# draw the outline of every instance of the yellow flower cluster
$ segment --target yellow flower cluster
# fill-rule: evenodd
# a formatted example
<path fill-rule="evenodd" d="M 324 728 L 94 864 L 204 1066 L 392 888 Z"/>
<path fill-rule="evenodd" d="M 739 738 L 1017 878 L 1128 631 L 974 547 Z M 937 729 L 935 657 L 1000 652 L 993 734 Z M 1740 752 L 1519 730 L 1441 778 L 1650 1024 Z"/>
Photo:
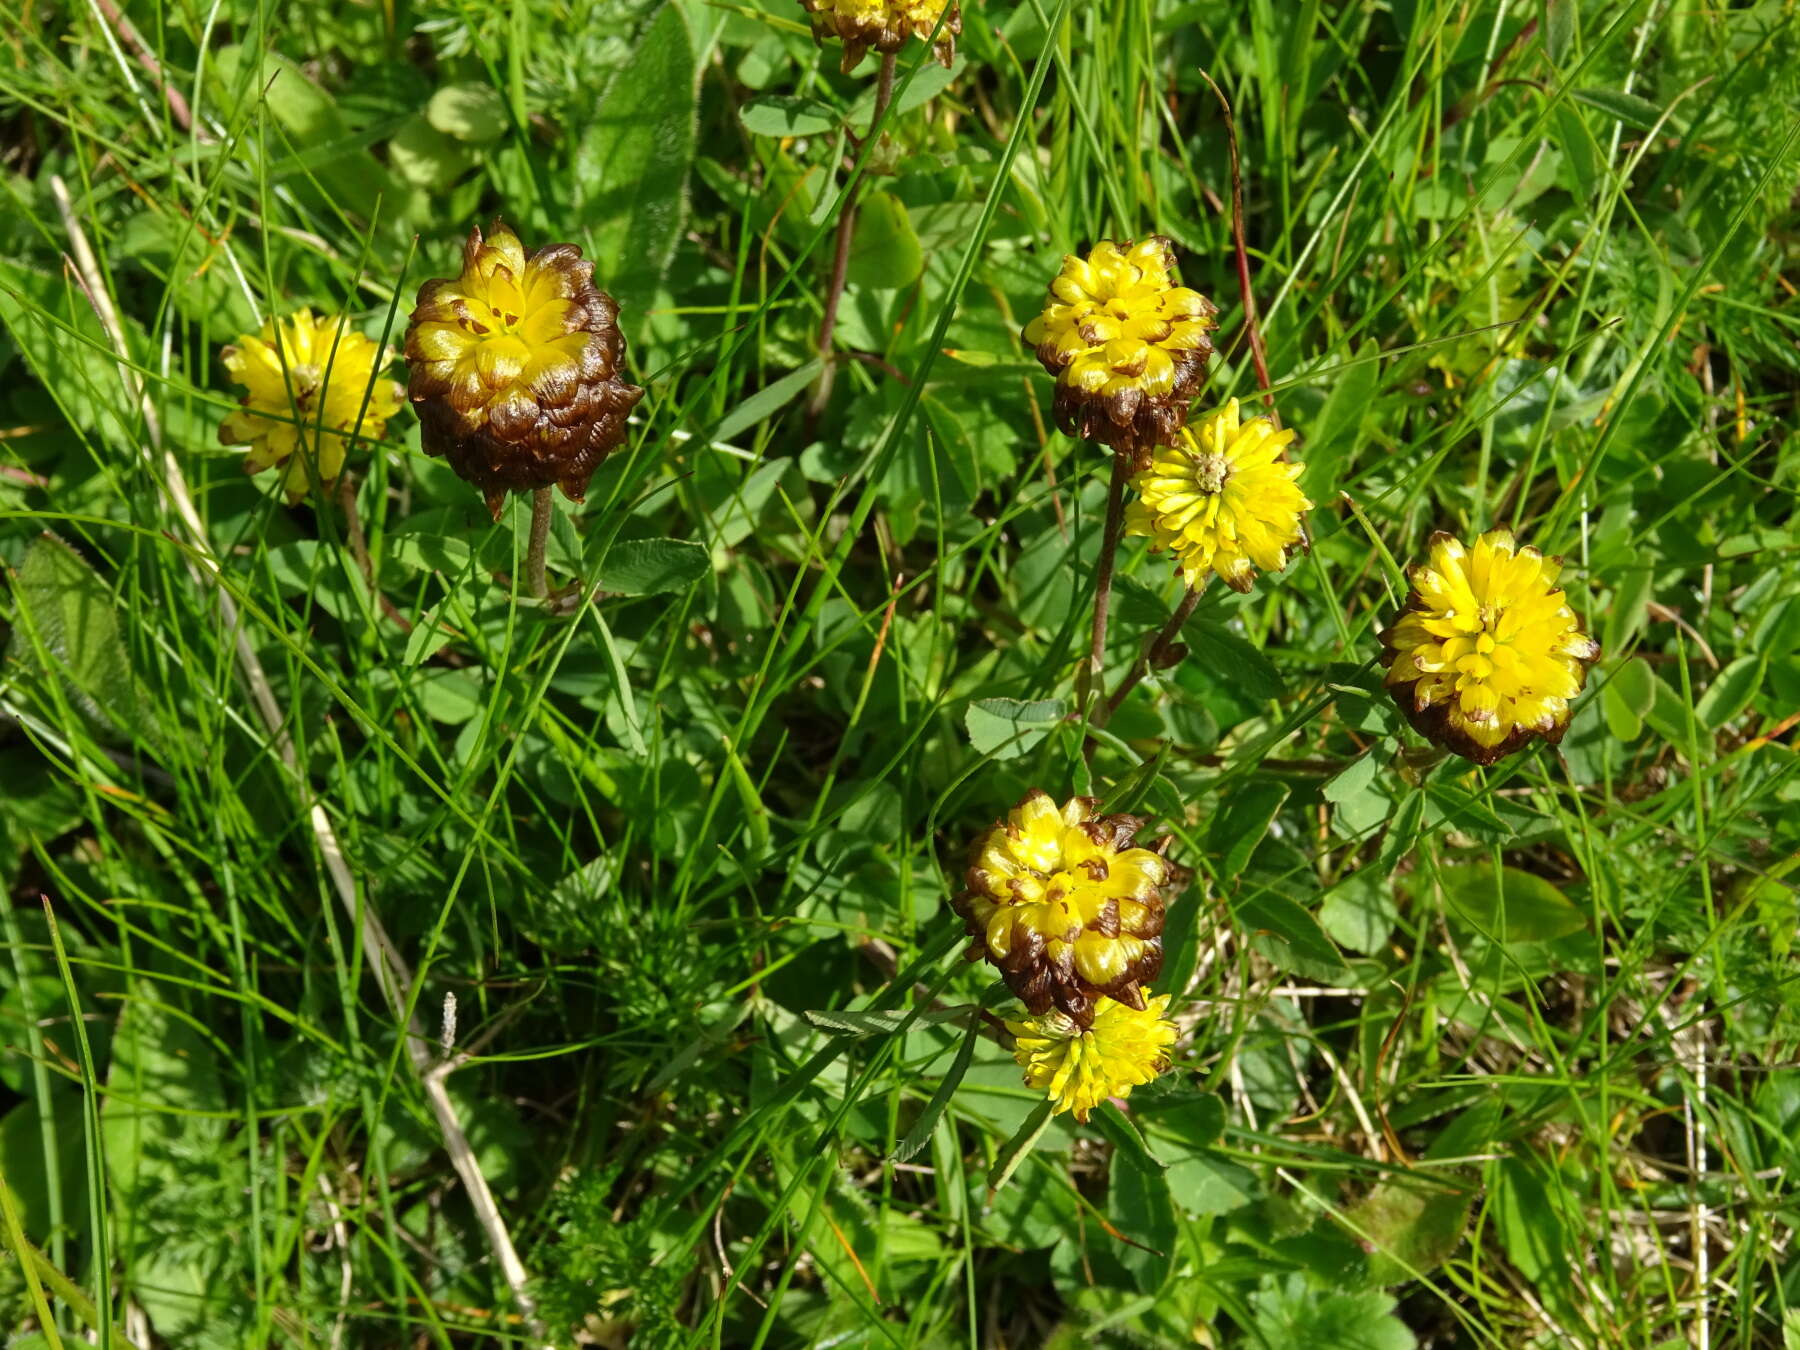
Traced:
<path fill-rule="evenodd" d="M 1428 564 L 1411 568 L 1408 601 L 1394 625 L 1381 634 L 1387 685 L 1402 711 L 1422 736 L 1479 764 L 1491 764 L 1537 737 L 1554 745 L 1567 729 L 1571 704 L 1600 650 L 1555 584 L 1562 562 L 1529 547 L 1519 547 L 1510 532 L 1496 530 L 1479 536 L 1472 549 L 1445 532 L 1432 537 Z"/>
<path fill-rule="evenodd" d="M 1046 1092 L 1056 1113 L 1072 1111 L 1077 1120 L 1085 1122 L 1092 1110 L 1108 1099 L 1127 1097 L 1132 1088 L 1147 1083 L 1168 1067 L 1177 1029 L 1164 1015 L 1170 996 L 1162 995 L 1148 999 L 1141 1010 L 1110 1000 L 1103 1001 L 1085 1029 L 1057 1011 L 1026 1021 L 1007 1020 L 1005 1026 L 1015 1039 L 1014 1059 L 1025 1072 L 1026 1085 Z"/>
<path fill-rule="evenodd" d="M 402 407 L 401 388 L 395 381 L 377 377 L 392 356 L 339 318 L 317 318 L 305 307 L 283 319 L 267 319 L 258 334 L 246 334 L 222 351 L 222 360 L 233 380 L 245 389 L 239 409 L 224 418 L 219 430 L 221 443 L 251 445 L 243 466 L 252 474 L 279 466 L 281 489 L 290 505 L 306 497 L 311 476 L 328 488 L 342 471 L 350 436 L 381 439 L 387 423 Z"/>
<path fill-rule="evenodd" d="M 1150 466 L 1132 480 L 1137 499 L 1127 508 L 1126 533 L 1151 538 L 1153 548 L 1172 551 L 1189 587 L 1198 588 L 1214 573 L 1237 591 L 1250 591 L 1256 571 L 1279 572 L 1303 539 L 1302 518 L 1312 505 L 1296 483 L 1304 465 L 1282 459 L 1282 453 L 1295 437 L 1293 430 L 1278 430 L 1267 416 L 1243 420 L 1235 398 L 1191 428 L 1184 428 L 1176 442 L 1156 448 Z"/>
<path fill-rule="evenodd" d="M 1007 1025 L 1018 1040 L 1016 1056 L 1031 1086 L 1045 1089 L 1062 1110 L 1074 1110 L 1081 1120 L 1096 1103 L 1149 1080 L 1163 1067 L 1175 1029 L 1161 1017 L 1168 999 L 1145 997 L 1142 987 L 1161 970 L 1164 890 L 1176 874 L 1161 852 L 1134 844 L 1143 820 L 1130 815 L 1101 815 L 1095 798 L 1076 797 L 1061 805 L 1036 789 L 972 845 L 964 892 L 952 902 L 974 940 L 967 955 L 991 962 L 1033 1017 Z"/>
<path fill-rule="evenodd" d="M 1053 411 L 1058 426 L 1067 433 L 1108 445 L 1136 459 L 1173 435 L 1185 420 L 1187 407 L 1213 349 L 1210 336 L 1217 310 L 1206 297 L 1177 283 L 1172 242 L 1158 235 L 1136 243 L 1101 240 L 1086 257 L 1066 255 L 1043 309 L 1024 329 L 1023 338 L 1056 381 Z"/>

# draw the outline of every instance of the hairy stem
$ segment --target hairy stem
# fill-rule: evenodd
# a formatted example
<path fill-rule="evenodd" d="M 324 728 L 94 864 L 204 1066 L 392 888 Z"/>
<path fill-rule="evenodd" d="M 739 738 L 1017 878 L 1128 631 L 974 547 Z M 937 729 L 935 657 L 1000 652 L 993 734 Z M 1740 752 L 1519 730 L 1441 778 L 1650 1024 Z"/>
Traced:
<path fill-rule="evenodd" d="M 1123 527 L 1125 487 L 1131 471 L 1130 456 L 1115 450 L 1100 552 L 1096 566 L 1096 583 L 1089 657 L 1079 682 L 1081 707 L 1093 726 L 1104 725 L 1105 705 L 1090 708 L 1093 690 L 1103 685 L 1104 656 L 1117 553 Z"/>
<path fill-rule="evenodd" d="M 1181 630 L 1199 602 L 1204 589 L 1204 582 L 1201 587 L 1188 589 L 1164 626 L 1135 662 L 1118 688 L 1113 692 L 1095 718 L 1096 725 L 1103 725 L 1118 708 L 1152 668 L 1162 668 L 1173 663 L 1175 649 Z"/>
<path fill-rule="evenodd" d="M 846 281 L 849 256 L 855 226 L 862 179 L 858 177 L 849 185 L 840 211 L 831 274 L 825 297 L 818 346 L 823 366 L 808 412 L 808 422 L 816 421 L 826 407 L 833 384 L 835 371 L 832 349 L 839 306 Z M 870 131 L 874 136 L 892 99 L 898 52 L 886 52 L 882 56 Z"/>
<path fill-rule="evenodd" d="M 534 491 L 532 501 L 532 515 L 527 558 L 527 575 L 530 592 L 534 598 L 543 599 L 549 594 L 546 573 L 546 545 L 554 512 L 553 489 L 545 487 Z"/>

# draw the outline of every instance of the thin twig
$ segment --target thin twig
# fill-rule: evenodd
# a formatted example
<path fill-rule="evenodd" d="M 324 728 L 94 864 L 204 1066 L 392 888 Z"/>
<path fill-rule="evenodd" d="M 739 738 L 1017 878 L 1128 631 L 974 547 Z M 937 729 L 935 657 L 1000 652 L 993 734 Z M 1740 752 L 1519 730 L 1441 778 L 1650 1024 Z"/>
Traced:
<path fill-rule="evenodd" d="M 832 348 L 839 305 L 846 282 L 848 261 L 856 221 L 858 200 L 863 179 L 867 172 L 866 166 L 862 174 L 853 179 L 848 187 L 840 210 L 831 275 L 825 297 L 819 336 L 818 348 L 823 365 L 807 414 L 809 423 L 816 422 L 826 408 L 834 378 Z M 892 98 L 898 50 L 883 52 L 870 127 L 871 137 L 879 126 Z"/>
<path fill-rule="evenodd" d="M 215 586 L 222 628 L 231 634 L 247 687 L 304 807 L 322 860 L 346 913 L 360 925 L 363 947 L 374 956 L 369 966 L 386 1004 L 401 1023 L 407 1058 L 434 1113 L 450 1162 L 462 1182 L 500 1270 L 535 1339 L 547 1340 L 528 1287 L 529 1279 L 441 1078 L 432 1076 L 432 1043 L 406 1009 L 412 975 L 365 897 L 360 897 L 331 822 L 302 770 L 281 709 L 245 629 L 175 455 L 165 447 L 155 406 L 133 367 L 124 331 L 85 233 L 74 212 L 65 183 L 53 174 L 49 183 L 73 252 L 72 262 L 119 357 L 121 377 L 129 397 L 141 406 L 148 440 L 149 467 L 189 536 L 189 568 L 198 581 Z"/>

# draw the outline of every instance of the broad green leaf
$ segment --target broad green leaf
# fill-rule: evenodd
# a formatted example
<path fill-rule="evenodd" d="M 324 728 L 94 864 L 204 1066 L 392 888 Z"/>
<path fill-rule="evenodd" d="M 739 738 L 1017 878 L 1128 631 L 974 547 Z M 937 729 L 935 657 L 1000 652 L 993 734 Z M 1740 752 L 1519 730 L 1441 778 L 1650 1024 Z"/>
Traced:
<path fill-rule="evenodd" d="M 1248 934 L 1252 946 L 1277 965 L 1323 981 L 1342 981 L 1348 974 L 1339 952 L 1313 915 L 1294 901 L 1267 888 L 1259 888 L 1230 902 L 1235 923 Z"/>
<path fill-rule="evenodd" d="M 1600 692 L 1602 708 L 1609 730 L 1617 739 L 1628 742 L 1636 740 L 1643 730 L 1643 721 L 1654 705 L 1656 677 L 1646 662 L 1634 658 L 1623 663 L 1610 675 Z"/>
<path fill-rule="evenodd" d="M 1370 1193 L 1346 1212 L 1344 1224 L 1369 1252 L 1370 1282 L 1382 1285 L 1396 1284 L 1431 1272 L 1447 1259 L 1461 1242 L 1470 1202 L 1470 1193 L 1451 1179 L 1399 1172 L 1378 1183 Z"/>
<path fill-rule="evenodd" d="M 457 141 L 482 146 L 498 141 L 506 132 L 510 121 L 503 95 L 490 85 L 479 83 L 460 83 L 442 87 L 434 93 L 425 110 L 425 117 L 435 130 Z"/>
<path fill-rule="evenodd" d="M 1304 428 L 1305 437 L 1296 456 L 1305 463 L 1302 484 L 1314 501 L 1326 500 L 1339 475 L 1338 466 L 1354 453 L 1362 439 L 1361 430 L 1364 418 L 1370 412 L 1378 394 L 1381 368 L 1378 345 L 1371 339 L 1364 342 L 1356 354 L 1356 360 L 1340 371 L 1328 397 L 1310 427 Z"/>
<path fill-rule="evenodd" d="M 884 191 L 871 191 L 863 194 L 858 210 L 848 267 L 848 280 L 853 287 L 869 290 L 893 290 L 912 285 L 923 269 L 924 255 L 904 204 L 894 194 Z"/>
<path fill-rule="evenodd" d="M 1511 867 L 1502 867 L 1497 871 L 1489 863 L 1441 868 L 1439 875 L 1447 900 L 1454 910 L 1484 934 L 1509 942 L 1545 941 L 1577 932 L 1586 927 L 1587 918 L 1559 889 L 1538 875 Z"/>
<path fill-rule="evenodd" d="M 1002 698 L 991 698 L 972 702 L 965 713 L 965 725 L 972 747 L 979 753 L 999 759 L 1011 759 L 1022 755 L 1038 743 L 1067 715 L 1067 705 L 1061 698 L 1026 702 Z"/>
<path fill-rule="evenodd" d="M 1318 911 L 1319 923 L 1337 944 L 1366 955 L 1376 955 L 1384 949 L 1398 919 L 1398 911 L 1387 876 L 1366 866 L 1342 879 L 1327 892 Z"/>
<path fill-rule="evenodd" d="M 1258 647 L 1217 621 L 1197 617 L 1189 621 L 1184 630 L 1189 650 L 1189 658 L 1206 666 L 1215 677 L 1233 686 L 1242 696 L 1254 700 L 1280 697 L 1287 689 L 1281 675 Z"/>
<path fill-rule="evenodd" d="M 711 565 L 707 550 L 696 542 L 669 538 L 616 541 L 607 551 L 597 582 L 600 589 L 611 594 L 625 596 L 643 596 L 683 590 L 695 584 L 709 573 Z"/>
<path fill-rule="evenodd" d="M 1395 1299 L 1375 1289 L 1352 1293 L 1314 1283 L 1302 1274 L 1290 1274 L 1250 1298 L 1258 1344 L 1280 1350 L 1298 1350 L 1302 1347 L 1336 1350 L 1414 1350 L 1418 1339 L 1394 1311 Z"/>
<path fill-rule="evenodd" d="M 739 119 L 744 128 L 754 135 L 774 137 L 794 137 L 814 135 L 830 130 L 838 124 L 839 114 L 827 104 L 814 98 L 783 95 L 761 95 L 746 101 L 739 110 Z"/>
<path fill-rule="evenodd" d="M 1734 660 L 1715 677 L 1696 705 L 1696 715 L 1703 729 L 1716 732 L 1738 717 L 1748 707 L 1761 686 L 1766 668 L 1766 657 L 1759 655 L 1747 655 Z"/>
<path fill-rule="evenodd" d="M 1218 877 L 1229 886 L 1239 878 L 1290 793 L 1289 786 L 1278 781 L 1257 780 L 1227 795 L 1221 810 L 1214 815 L 1209 832 L 1210 849 L 1218 861 Z"/>
<path fill-rule="evenodd" d="M 402 125 L 388 143 L 389 162 L 401 177 L 415 186 L 442 190 L 476 164 L 476 155 L 468 146 L 436 128 L 423 115 L 415 115 Z"/>
<path fill-rule="evenodd" d="M 1141 1294 L 1155 1294 L 1165 1285 L 1172 1270 L 1177 1236 L 1177 1219 L 1165 1167 L 1150 1153 L 1136 1127 L 1109 1100 L 1091 1118 L 1113 1145 L 1108 1187 L 1108 1214 L 1114 1226 L 1134 1245 L 1122 1245 L 1113 1253 L 1131 1274 Z"/>
<path fill-rule="evenodd" d="M 1390 802 L 1375 786 L 1380 764 L 1375 752 L 1365 752 L 1323 785 L 1322 795 L 1335 806 L 1334 820 L 1345 834 L 1353 838 L 1364 836 L 1386 819 Z"/>
<path fill-rule="evenodd" d="M 57 679 L 69 701 L 94 727 L 155 743 L 158 739 L 154 707 L 136 679 L 120 631 L 118 608 L 108 587 L 72 547 L 46 533 L 31 544 L 12 582 L 14 598 L 21 612 L 7 649 L 8 663 L 27 675 Z"/>
<path fill-rule="evenodd" d="M 595 275 L 635 323 L 652 299 L 673 258 L 687 213 L 687 181 L 696 146 L 696 67 L 687 23 L 677 5 L 667 3 L 656 13 L 633 54 L 608 87 L 583 135 L 574 157 L 573 168 L 579 217 L 590 223 Z"/>
<path fill-rule="evenodd" d="M 1525 1278 L 1539 1284 L 1566 1271 L 1568 1263 L 1567 1236 L 1539 1171 L 1529 1160 L 1514 1157 L 1501 1160 L 1490 1168 L 1488 1214 L 1510 1259 Z"/>

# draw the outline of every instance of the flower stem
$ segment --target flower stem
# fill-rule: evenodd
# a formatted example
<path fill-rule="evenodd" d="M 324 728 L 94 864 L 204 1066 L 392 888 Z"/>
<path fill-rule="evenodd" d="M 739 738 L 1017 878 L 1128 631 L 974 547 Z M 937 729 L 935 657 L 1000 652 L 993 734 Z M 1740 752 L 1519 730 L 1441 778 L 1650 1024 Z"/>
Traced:
<path fill-rule="evenodd" d="M 1204 587 L 1188 589 L 1164 626 L 1135 662 L 1120 685 L 1110 696 L 1094 718 L 1094 725 L 1103 725 L 1152 668 L 1163 668 L 1173 663 L 1175 646 L 1181 630 L 1201 599 Z"/>
<path fill-rule="evenodd" d="M 552 488 L 540 488 L 534 492 L 532 500 L 532 518 L 527 557 L 527 574 L 530 591 L 533 598 L 542 599 L 548 595 L 545 558 L 547 541 L 554 509 Z"/>
<path fill-rule="evenodd" d="M 816 421 L 826 407 L 833 384 L 835 368 L 831 355 L 839 306 L 846 282 L 848 261 L 855 227 L 862 177 L 857 177 L 850 183 L 840 210 L 831 275 L 825 297 L 818 346 L 823 366 L 807 414 L 809 424 Z M 882 55 L 870 128 L 871 137 L 879 126 L 892 98 L 898 51 L 889 51 Z"/>
<path fill-rule="evenodd" d="M 1117 552 L 1123 528 L 1125 487 L 1131 471 L 1130 455 L 1115 450 L 1100 552 L 1096 566 L 1096 583 L 1089 657 L 1078 681 L 1080 701 L 1085 717 L 1089 714 L 1093 690 L 1103 682 L 1105 643 L 1108 627 Z M 1092 709 L 1091 725 L 1104 725 L 1104 706 Z"/>

